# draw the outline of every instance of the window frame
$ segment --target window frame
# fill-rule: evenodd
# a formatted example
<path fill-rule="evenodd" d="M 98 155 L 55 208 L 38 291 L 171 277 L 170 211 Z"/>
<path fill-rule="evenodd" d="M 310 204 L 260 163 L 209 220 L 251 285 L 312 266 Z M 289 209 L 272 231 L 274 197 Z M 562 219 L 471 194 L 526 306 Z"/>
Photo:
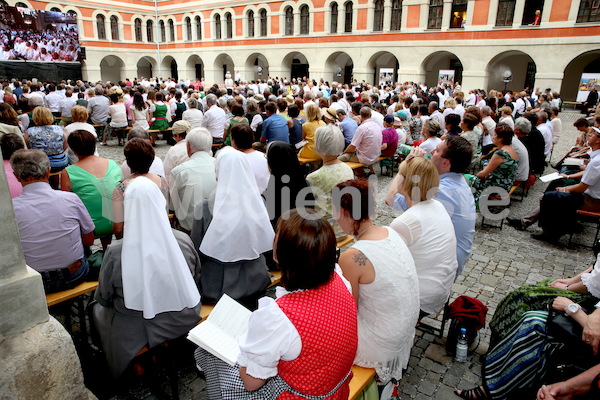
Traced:
<path fill-rule="evenodd" d="M 255 14 L 253 10 L 249 10 L 247 13 L 247 37 L 255 37 Z"/>
<path fill-rule="evenodd" d="M 104 15 L 99 13 L 96 17 L 96 21 L 97 35 L 99 40 L 105 40 L 107 39 L 106 34 L 106 19 Z"/>
<path fill-rule="evenodd" d="M 228 11 L 225 15 L 226 34 L 226 38 L 228 39 L 232 39 L 233 37 L 233 21 L 232 14 Z"/>
<path fill-rule="evenodd" d="M 159 23 L 160 37 L 161 43 L 166 43 L 166 27 L 165 22 L 164 20 L 160 20 Z"/>
<path fill-rule="evenodd" d="M 299 10 L 300 14 L 300 30 L 299 34 L 304 35 L 308 35 L 310 32 L 310 11 L 308 5 L 304 4 L 302 5 L 301 5 Z"/>
<path fill-rule="evenodd" d="M 194 22 L 196 26 L 196 32 L 197 40 L 202 40 L 202 20 L 200 16 L 197 16 L 194 18 Z"/>
<path fill-rule="evenodd" d="M 576 19 L 576 23 L 585 23 L 600 22 L 600 0 L 581 0 Z M 594 3 L 596 3 L 596 7 L 594 7 Z"/>
<path fill-rule="evenodd" d="M 339 7 L 337 2 L 332 2 L 330 6 L 330 33 L 332 34 L 336 34 L 338 30 L 338 29 Z"/>
<path fill-rule="evenodd" d="M 442 0 L 430 0 L 429 8 L 427 29 L 441 29 L 442 21 L 443 17 L 444 1 Z"/>
<path fill-rule="evenodd" d="M 216 14 L 215 19 L 215 39 L 218 40 L 222 40 L 222 25 L 221 18 L 220 14 Z"/>
<path fill-rule="evenodd" d="M 288 5 L 284 11 L 284 25 L 285 23 L 284 33 L 286 36 L 290 36 L 294 35 L 294 11 L 292 7 Z"/>
<path fill-rule="evenodd" d="M 109 19 L 110 23 L 111 33 L 111 39 L 114 40 L 120 40 L 119 29 L 119 20 L 117 16 L 115 15 L 111 15 Z"/>
<path fill-rule="evenodd" d="M 516 0 L 499 0 L 495 24 L 496 27 L 512 27 L 514 20 L 515 10 L 516 4 Z"/>
<path fill-rule="evenodd" d="M 142 27 L 142 22 L 141 18 L 136 18 L 134 21 L 134 37 L 136 42 L 142 42 L 143 40 Z"/>
<path fill-rule="evenodd" d="M 344 33 L 351 33 L 353 29 L 353 2 L 350 0 L 345 3 L 344 4 Z"/>
<path fill-rule="evenodd" d="M 390 31 L 400 31 L 402 24 L 402 18 L 403 4 L 402 0 L 393 0 L 392 5 L 390 19 Z"/>
<path fill-rule="evenodd" d="M 153 20 L 150 19 L 146 21 L 146 33 L 148 42 L 154 42 L 154 27 Z"/>
<path fill-rule="evenodd" d="M 262 8 L 259 12 L 260 24 L 260 36 L 265 38 L 268 34 L 268 14 L 266 9 Z"/>

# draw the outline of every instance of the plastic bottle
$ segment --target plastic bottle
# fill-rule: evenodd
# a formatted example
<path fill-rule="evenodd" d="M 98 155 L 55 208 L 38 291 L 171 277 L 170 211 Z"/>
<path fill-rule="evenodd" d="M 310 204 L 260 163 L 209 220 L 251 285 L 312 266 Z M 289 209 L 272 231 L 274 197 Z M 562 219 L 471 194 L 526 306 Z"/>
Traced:
<path fill-rule="evenodd" d="M 466 328 L 461 328 L 460 333 L 457 340 L 456 351 L 455 362 L 467 362 L 468 344 L 468 338 Z"/>

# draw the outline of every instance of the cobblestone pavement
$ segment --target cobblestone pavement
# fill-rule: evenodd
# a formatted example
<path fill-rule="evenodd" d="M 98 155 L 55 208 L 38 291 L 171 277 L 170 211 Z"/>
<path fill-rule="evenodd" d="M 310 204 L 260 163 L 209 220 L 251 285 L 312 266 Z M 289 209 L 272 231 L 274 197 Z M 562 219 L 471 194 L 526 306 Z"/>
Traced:
<path fill-rule="evenodd" d="M 593 262 L 592 249 L 576 246 L 567 247 L 568 238 L 563 238 L 560 245 L 552 245 L 532 239 L 529 235 L 539 229 L 533 227 L 523 232 L 514 229 L 505 224 L 503 228 L 481 228 L 479 215 L 471 259 L 454 285 L 452 297 L 466 295 L 478 298 L 489 307 L 487 322 L 491 319 L 498 303 L 508 292 L 524 284 L 533 284 L 543 279 L 571 276 Z M 459 399 L 452 393 L 455 388 L 470 388 L 481 383 L 481 369 L 480 356 L 487 351 L 489 343 L 489 330 L 486 325 L 480 332 L 466 363 L 456 363 L 446 355 L 443 345 L 445 339 L 438 339 L 434 335 L 418 330 L 409 365 L 402 380 L 401 399 L 430 399 Z M 180 399 L 206 399 L 205 382 L 189 364 L 180 370 Z M 581 114 L 574 112 L 563 112 L 561 116 L 564 132 L 553 153 L 553 162 L 560 158 L 574 142 L 577 132 L 572 125 Z M 375 221 L 381 225 L 388 225 L 398 214 L 382 202 L 392 178 L 378 176 L 378 215 Z M 510 216 L 521 216 L 535 207 L 546 185 L 538 181 L 523 202 L 511 201 Z M 112 399 L 152 399 L 156 398 L 142 382 L 134 382 L 128 387 Z M 123 158 L 122 147 L 116 147 L 116 140 L 107 147 L 100 147 L 101 155 L 122 162 Z M 574 242 L 591 244 L 595 227 L 585 227 L 582 233 L 575 235 Z M 169 148 L 161 141 L 156 153 L 162 158 Z M 436 319 L 426 318 L 423 322 L 439 327 L 441 316 Z M 549 167 L 546 172 L 555 171 Z"/>

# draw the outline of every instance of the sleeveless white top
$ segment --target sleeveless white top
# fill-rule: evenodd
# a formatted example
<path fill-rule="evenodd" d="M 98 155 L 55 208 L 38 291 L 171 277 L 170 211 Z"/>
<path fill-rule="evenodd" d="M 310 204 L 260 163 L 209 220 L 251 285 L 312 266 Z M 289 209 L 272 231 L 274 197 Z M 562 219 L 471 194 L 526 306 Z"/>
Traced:
<path fill-rule="evenodd" d="M 406 368 L 414 341 L 415 329 L 419 313 L 419 285 L 415 266 L 411 253 L 401 237 L 392 229 L 387 226 L 388 238 L 380 240 L 361 240 L 351 246 L 364 254 L 372 264 L 375 270 L 375 279 L 371 284 L 359 284 L 358 315 L 358 335 L 359 341 L 355 364 L 364 367 L 375 368 L 381 382 L 386 382 L 393 378 L 400 380 L 402 376 L 402 369 Z"/>

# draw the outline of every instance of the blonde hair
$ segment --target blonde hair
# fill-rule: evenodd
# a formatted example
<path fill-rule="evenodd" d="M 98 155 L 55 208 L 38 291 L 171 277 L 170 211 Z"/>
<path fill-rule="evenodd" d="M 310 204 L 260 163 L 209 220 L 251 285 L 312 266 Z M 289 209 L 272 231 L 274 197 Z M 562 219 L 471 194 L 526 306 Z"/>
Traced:
<path fill-rule="evenodd" d="M 320 110 L 316 104 L 310 104 L 306 109 L 307 122 L 315 121 L 319 121 L 321 117 L 320 112 Z"/>
<path fill-rule="evenodd" d="M 444 104 L 445 104 L 446 108 L 448 108 L 455 109 L 457 105 L 456 101 L 454 98 L 450 97 L 448 98 L 447 98 Z"/>
<path fill-rule="evenodd" d="M 408 198 L 414 203 L 432 199 L 438 191 L 440 181 L 439 174 L 435 166 L 431 160 L 420 157 L 416 157 L 401 163 L 398 172 L 404 176 L 404 180 L 402 186 L 403 191 Z"/>
<path fill-rule="evenodd" d="M 88 117 L 88 113 L 86 107 L 80 106 L 74 106 L 71 111 L 72 117 L 73 122 L 87 122 Z"/>
<path fill-rule="evenodd" d="M 54 121 L 54 118 L 51 112 L 47 107 L 39 106 L 34 109 L 32 114 L 33 120 L 37 126 L 53 125 Z"/>

